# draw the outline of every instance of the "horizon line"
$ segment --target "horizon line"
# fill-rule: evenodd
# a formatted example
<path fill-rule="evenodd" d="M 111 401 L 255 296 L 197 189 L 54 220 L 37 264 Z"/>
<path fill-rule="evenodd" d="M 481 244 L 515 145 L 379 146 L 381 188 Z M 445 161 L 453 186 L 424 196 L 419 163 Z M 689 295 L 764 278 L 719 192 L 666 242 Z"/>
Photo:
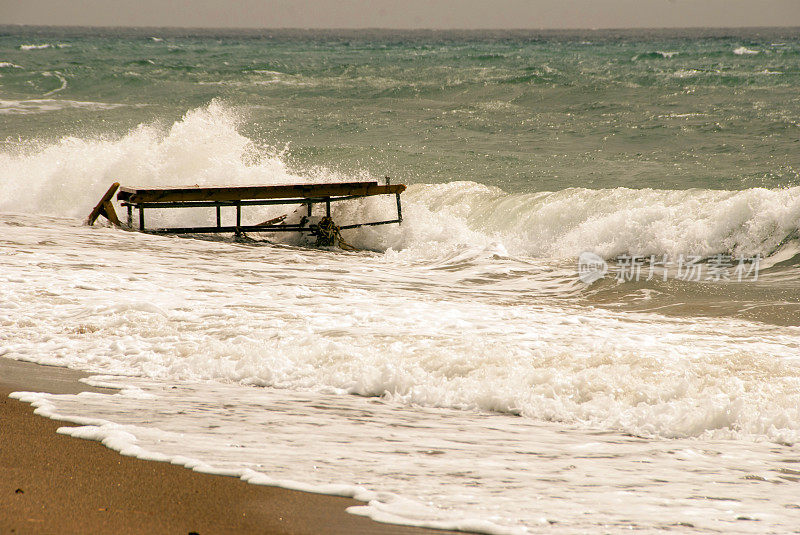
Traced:
<path fill-rule="evenodd" d="M 272 27 L 227 26 L 168 26 L 146 25 L 119 25 L 69 24 L 61 25 L 17 23 L 0 23 L 0 28 L 14 27 L 27 28 L 62 28 L 81 29 L 85 28 L 100 29 L 146 29 L 169 30 L 236 30 L 259 31 L 310 31 L 314 30 L 325 31 L 405 31 L 409 32 L 418 31 L 432 32 L 449 31 L 472 32 L 501 31 L 515 32 L 534 31 L 603 31 L 648 30 L 759 30 L 800 30 L 800 25 L 776 26 L 662 26 L 596 27 L 538 27 L 500 28 L 496 27 L 476 28 L 461 28 L 455 27 L 449 28 L 400 28 L 371 26 L 357 27 L 278 26 Z"/>

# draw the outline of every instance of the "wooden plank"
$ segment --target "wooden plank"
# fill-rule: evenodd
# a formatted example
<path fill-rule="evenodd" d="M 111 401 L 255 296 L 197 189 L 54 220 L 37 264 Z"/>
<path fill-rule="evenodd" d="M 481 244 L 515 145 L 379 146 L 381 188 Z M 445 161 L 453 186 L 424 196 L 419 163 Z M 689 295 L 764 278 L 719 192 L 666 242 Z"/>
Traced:
<path fill-rule="evenodd" d="M 120 186 L 119 182 L 115 182 L 109 188 L 98 203 L 93 209 L 85 222 L 86 225 L 93 225 L 97 218 L 101 215 L 103 215 L 116 225 L 119 226 L 119 221 L 114 211 L 112 205 L 110 210 L 111 218 L 106 206 L 107 202 L 110 206 L 110 201 L 116 191 Z"/>
<path fill-rule="evenodd" d="M 122 225 L 118 218 L 111 200 L 108 200 L 103 203 L 102 210 L 102 214 L 114 225 L 118 227 L 122 227 Z"/>
<path fill-rule="evenodd" d="M 278 185 L 270 186 L 195 187 L 162 188 L 137 188 L 121 187 L 117 199 L 131 203 L 156 202 L 211 201 L 230 201 L 256 199 L 309 198 L 349 195 L 376 195 L 400 193 L 406 189 L 406 185 L 379 185 L 375 182 L 351 182 L 347 183 Z"/>
<path fill-rule="evenodd" d="M 301 205 L 324 203 L 328 201 L 333 202 L 364 198 L 365 196 L 354 195 L 352 196 L 312 197 L 298 198 L 291 198 L 244 200 L 218 201 L 201 201 L 137 202 L 136 207 L 153 208 L 165 208 L 220 207 L 251 206 L 286 205 L 296 204 Z M 127 206 L 132 204 L 126 201 L 121 201 L 122 204 Z"/>
<path fill-rule="evenodd" d="M 196 185 L 170 187 L 168 186 L 142 187 L 138 188 L 134 187 L 124 186 L 120 187 L 120 194 L 128 193 L 131 194 L 138 192 L 151 192 L 187 190 L 195 191 L 200 190 L 226 190 L 235 191 L 253 188 L 270 190 L 271 189 L 287 187 L 309 187 L 314 188 L 320 186 L 334 185 L 335 186 L 343 186 L 376 185 L 378 181 L 354 181 L 352 182 L 344 182 L 317 184 L 313 183 L 284 184 L 268 185 L 257 185 L 257 184 L 233 186 L 209 185 L 202 186 Z"/>

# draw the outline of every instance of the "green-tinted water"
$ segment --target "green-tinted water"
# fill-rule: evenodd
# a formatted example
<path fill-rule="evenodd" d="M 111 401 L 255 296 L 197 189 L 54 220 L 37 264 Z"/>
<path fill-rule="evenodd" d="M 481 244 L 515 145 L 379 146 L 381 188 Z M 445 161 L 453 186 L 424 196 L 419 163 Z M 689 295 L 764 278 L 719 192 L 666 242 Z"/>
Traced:
<path fill-rule="evenodd" d="M 187 111 L 219 98 L 243 114 L 242 132 L 263 146 L 288 148 L 288 162 L 298 170 L 321 166 L 346 174 L 393 175 L 409 182 L 443 182 L 467 180 L 499 186 L 509 192 L 555 191 L 572 186 L 611 188 L 620 186 L 676 189 L 778 187 L 800 183 L 800 34 L 794 30 L 542 33 L 310 32 L 201 32 L 161 31 L 43 30 L 5 27 L 0 36 L 0 137 L 9 149 L 21 140 L 51 140 L 65 135 L 92 136 L 121 135 L 140 123 L 155 122 L 168 126 Z"/>

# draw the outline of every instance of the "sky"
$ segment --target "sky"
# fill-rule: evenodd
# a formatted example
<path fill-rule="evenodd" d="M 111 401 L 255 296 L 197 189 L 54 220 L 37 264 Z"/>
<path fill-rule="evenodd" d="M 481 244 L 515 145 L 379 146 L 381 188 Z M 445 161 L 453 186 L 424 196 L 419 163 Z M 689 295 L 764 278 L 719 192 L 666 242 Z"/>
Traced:
<path fill-rule="evenodd" d="M 112 26 L 287 28 L 518 29 L 566 28 L 704 27 L 779 26 L 800 26 L 800 0 L 406 0 L 402 1 L 390 0 L 0 0 L 0 24 Z"/>

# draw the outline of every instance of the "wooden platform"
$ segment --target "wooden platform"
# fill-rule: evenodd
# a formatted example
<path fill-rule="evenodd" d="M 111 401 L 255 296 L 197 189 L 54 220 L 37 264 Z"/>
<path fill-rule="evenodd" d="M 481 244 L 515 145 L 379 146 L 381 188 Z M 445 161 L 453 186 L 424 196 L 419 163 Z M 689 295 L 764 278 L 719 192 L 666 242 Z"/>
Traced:
<path fill-rule="evenodd" d="M 290 231 L 316 233 L 314 225 L 308 225 L 307 220 L 312 216 L 314 205 L 322 203 L 325 207 L 325 216 L 330 218 L 330 203 L 379 195 L 394 195 L 396 200 L 396 218 L 378 221 L 346 223 L 335 228 L 346 229 L 403 222 L 400 195 L 407 187 L 402 184 L 390 184 L 387 176 L 385 185 L 374 181 L 347 182 L 339 183 L 268 185 L 236 186 L 188 186 L 164 188 L 136 188 L 113 184 L 92 212 L 86 223 L 91 225 L 101 214 L 115 225 L 133 229 L 133 209 L 139 212 L 138 230 L 145 232 L 175 234 L 206 233 L 277 232 Z M 162 208 L 190 208 L 195 207 L 216 207 L 216 225 L 194 227 L 145 228 L 145 209 Z M 307 217 L 298 224 L 283 224 L 284 216 L 256 225 L 241 225 L 242 207 L 264 205 L 306 205 Z M 117 199 L 127 210 L 127 225 L 121 224 L 115 213 L 110 200 L 118 188 Z M 222 225 L 221 207 L 235 207 L 235 225 Z"/>
<path fill-rule="evenodd" d="M 406 189 L 406 185 L 378 185 L 377 181 L 371 182 L 356 182 L 321 184 L 301 184 L 258 186 L 215 186 L 167 188 L 140 188 L 120 187 L 117 199 L 134 204 L 168 202 L 219 201 L 234 201 L 295 198 L 300 199 L 348 196 L 366 196 L 390 194 L 399 194 Z"/>

